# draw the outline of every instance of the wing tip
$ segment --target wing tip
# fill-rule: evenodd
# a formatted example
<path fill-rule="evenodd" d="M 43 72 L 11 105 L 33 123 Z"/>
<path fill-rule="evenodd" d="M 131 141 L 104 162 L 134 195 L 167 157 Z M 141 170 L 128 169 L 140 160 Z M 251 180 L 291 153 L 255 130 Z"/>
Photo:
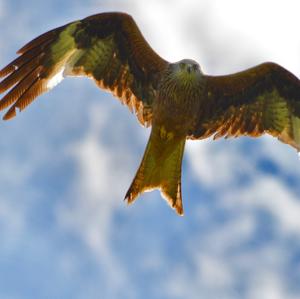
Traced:
<path fill-rule="evenodd" d="M 8 65 L 1 69 L 0 72 L 0 78 L 6 77 L 7 76 L 13 72 L 15 69 L 16 71 L 16 66 L 11 65 L 13 64 L 8 64 Z"/>
<path fill-rule="evenodd" d="M 11 107 L 5 114 L 2 119 L 5 121 L 13 119 L 16 115 L 16 111 L 15 107 Z"/>

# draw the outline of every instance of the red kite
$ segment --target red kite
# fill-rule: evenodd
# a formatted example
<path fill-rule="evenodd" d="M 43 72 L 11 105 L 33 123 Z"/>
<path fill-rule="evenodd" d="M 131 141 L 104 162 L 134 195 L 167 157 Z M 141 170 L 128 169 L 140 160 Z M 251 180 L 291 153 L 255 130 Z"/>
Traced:
<path fill-rule="evenodd" d="M 167 201 L 179 214 L 183 214 L 181 187 L 181 165 L 186 139 L 203 139 L 212 135 L 216 138 L 221 137 L 237 137 L 243 135 L 258 137 L 266 132 L 300 151 L 300 81 L 291 73 L 275 63 L 265 63 L 235 74 L 223 76 L 211 76 L 203 74 L 198 63 L 192 60 L 185 59 L 175 63 L 168 62 L 155 53 L 145 40 L 132 17 L 123 13 L 104 13 L 91 16 L 68 24 L 45 33 L 31 41 L 17 52 L 20 56 L 10 63 L 0 71 L 0 77 L 5 77 L 0 84 L 0 93 L 8 91 L 0 102 L 0 110 L 10 107 L 4 116 L 5 121 L 16 116 L 16 108 L 22 110 L 41 94 L 51 89 L 66 76 L 86 76 L 92 78 L 99 87 L 110 91 L 135 113 L 140 123 L 145 126 L 152 126 L 151 134 L 140 166 L 125 198 L 130 204 L 140 194 L 147 190 L 158 188 Z"/>

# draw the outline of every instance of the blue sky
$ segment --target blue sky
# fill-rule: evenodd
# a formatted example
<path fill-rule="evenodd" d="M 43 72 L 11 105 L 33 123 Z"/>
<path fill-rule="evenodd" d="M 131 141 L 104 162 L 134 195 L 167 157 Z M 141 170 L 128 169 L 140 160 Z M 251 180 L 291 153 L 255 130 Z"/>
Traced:
<path fill-rule="evenodd" d="M 52 91 L 42 96 L 15 119 L 0 124 L 0 237 L 0 299 L 40 298 L 105 299 L 125 298 L 178 299 L 189 298 L 194 299 L 295 299 L 300 297 L 300 161 L 294 150 L 270 137 L 252 139 L 191 141 L 187 143 L 183 167 L 183 190 L 185 217 L 179 217 L 168 207 L 157 191 L 145 194 L 130 208 L 122 200 L 139 164 L 150 131 L 141 127 L 131 113 L 109 94 L 100 90 L 90 80 L 73 78 L 65 80 Z M 300 78 L 299 0 L 267 1 L 170 0 L 128 1 L 70 0 L 60 1 L 0 0 L 0 64 L 4 65 L 14 58 L 16 50 L 38 34 L 76 19 L 107 10 L 127 11 L 133 15 L 146 38 L 158 53 L 171 62 L 188 57 L 198 61 L 207 74 L 224 74 L 241 70 L 264 61 L 278 62 Z"/>

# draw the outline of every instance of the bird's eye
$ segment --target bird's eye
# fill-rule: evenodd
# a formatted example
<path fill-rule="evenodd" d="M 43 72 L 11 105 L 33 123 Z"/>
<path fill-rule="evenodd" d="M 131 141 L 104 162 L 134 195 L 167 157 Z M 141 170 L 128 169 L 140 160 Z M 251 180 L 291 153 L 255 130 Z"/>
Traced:
<path fill-rule="evenodd" d="M 193 69 L 195 72 L 198 68 L 198 65 L 197 64 L 193 64 Z"/>

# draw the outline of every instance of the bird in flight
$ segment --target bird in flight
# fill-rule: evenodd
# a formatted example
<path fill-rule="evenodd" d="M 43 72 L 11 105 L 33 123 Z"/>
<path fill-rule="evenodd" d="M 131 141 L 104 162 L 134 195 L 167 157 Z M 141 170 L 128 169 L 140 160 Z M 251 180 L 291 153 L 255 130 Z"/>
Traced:
<path fill-rule="evenodd" d="M 223 76 L 213 76 L 204 74 L 196 61 L 185 59 L 171 64 L 159 56 L 146 41 L 132 17 L 124 13 L 113 12 L 97 14 L 65 25 L 45 33 L 29 42 L 16 53 L 20 55 L 0 71 L 0 93 L 7 92 L 0 101 L 0 110 L 9 108 L 2 119 L 7 120 L 16 116 L 16 108 L 21 111 L 41 94 L 51 89 L 67 76 L 86 76 L 92 78 L 99 87 L 109 91 L 131 110 L 143 126 L 152 126 L 150 137 L 141 162 L 133 181 L 125 197 L 128 203 L 132 203 L 142 192 L 158 188 L 162 195 L 178 214 L 183 215 L 181 187 L 181 166 L 186 139 L 202 139 L 212 136 L 216 139 L 220 137 L 236 137 L 245 135 L 255 137 L 267 133 L 300 151 L 300 82 L 298 78 L 282 67 L 274 63 L 268 62 L 237 73 Z"/>

